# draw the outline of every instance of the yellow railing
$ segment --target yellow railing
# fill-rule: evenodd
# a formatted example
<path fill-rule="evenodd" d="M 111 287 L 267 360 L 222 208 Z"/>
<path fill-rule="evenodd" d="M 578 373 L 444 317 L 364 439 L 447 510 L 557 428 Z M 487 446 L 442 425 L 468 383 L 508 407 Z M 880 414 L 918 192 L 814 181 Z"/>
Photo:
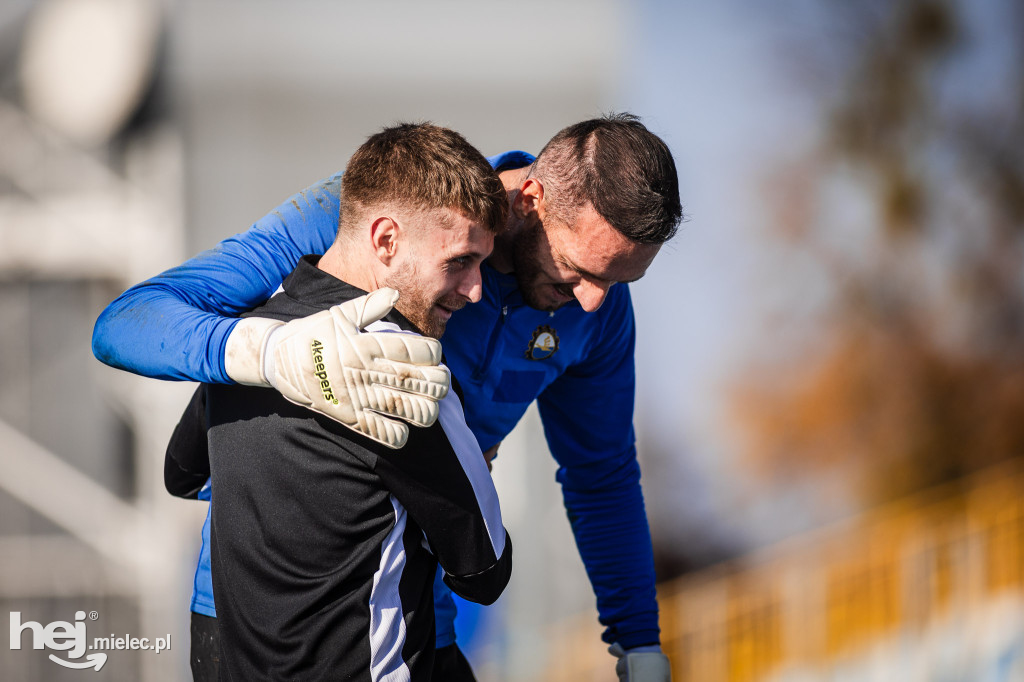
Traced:
<path fill-rule="evenodd" d="M 825 670 L 896 633 L 920 632 L 941 619 L 969 612 L 1000 596 L 1022 590 L 1024 576 L 1024 463 L 1015 461 L 776 546 L 743 559 L 659 586 L 663 647 L 672 661 L 674 682 L 755 682 L 786 669 Z M 551 650 L 559 652 L 546 677 L 549 682 L 606 682 L 614 679 L 608 656 L 600 645 L 594 613 L 560 624 L 551 635 Z"/>

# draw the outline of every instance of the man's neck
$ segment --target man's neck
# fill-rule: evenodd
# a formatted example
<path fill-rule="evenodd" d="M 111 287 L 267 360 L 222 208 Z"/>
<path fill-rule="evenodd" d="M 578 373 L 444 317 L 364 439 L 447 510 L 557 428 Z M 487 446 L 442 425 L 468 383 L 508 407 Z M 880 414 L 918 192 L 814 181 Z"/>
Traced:
<path fill-rule="evenodd" d="M 356 254 L 346 254 L 346 250 L 354 250 L 354 246 L 340 244 L 336 241 L 319 261 L 318 268 L 328 274 L 353 286 L 368 292 L 374 291 L 381 286 L 371 269 L 362 264 L 359 259 L 352 257 Z"/>
<path fill-rule="evenodd" d="M 516 235 L 522 227 L 522 220 L 516 217 L 514 212 L 510 210 L 506 229 L 495 238 L 494 249 L 487 261 L 489 265 L 497 271 L 506 274 L 514 271 L 513 249 Z M 523 183 L 530 173 L 531 165 L 526 167 L 501 171 L 499 175 L 508 195 L 510 206 L 514 201 Z"/>

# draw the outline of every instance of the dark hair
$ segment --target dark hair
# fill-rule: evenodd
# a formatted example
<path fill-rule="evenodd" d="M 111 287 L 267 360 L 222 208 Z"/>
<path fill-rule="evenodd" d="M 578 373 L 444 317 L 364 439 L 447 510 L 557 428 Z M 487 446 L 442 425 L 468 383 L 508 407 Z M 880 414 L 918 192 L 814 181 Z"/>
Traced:
<path fill-rule="evenodd" d="M 588 203 L 617 230 L 631 240 L 639 243 L 662 244 L 674 236 L 682 216 L 676 168 L 671 154 L 664 142 L 645 127 L 636 115 L 619 113 L 577 123 L 563 129 L 548 142 L 537 157 L 533 173 L 544 182 L 545 200 L 553 213 L 572 226 L 577 211 Z"/>
<path fill-rule="evenodd" d="M 492 232 L 499 232 L 506 226 L 508 206 L 507 194 L 499 177 L 482 154 L 457 132 L 428 123 L 400 123 L 372 135 L 352 156 L 342 177 L 340 198 L 342 227 L 365 207 L 384 204 L 395 204 L 418 209 L 450 209 L 481 224 Z"/>

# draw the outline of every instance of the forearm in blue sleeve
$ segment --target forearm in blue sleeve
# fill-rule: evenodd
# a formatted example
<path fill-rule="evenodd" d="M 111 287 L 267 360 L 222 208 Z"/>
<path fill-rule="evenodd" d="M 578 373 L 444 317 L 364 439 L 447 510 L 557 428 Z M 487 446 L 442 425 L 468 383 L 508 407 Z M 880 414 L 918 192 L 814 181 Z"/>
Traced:
<path fill-rule="evenodd" d="M 659 643 L 658 611 L 651 539 L 639 482 L 640 474 L 634 451 L 617 460 L 587 471 L 574 472 L 563 467 L 558 471 L 558 479 L 562 486 L 564 500 L 580 554 L 595 592 L 600 621 L 606 628 L 603 638 L 608 643 L 618 642 L 625 648 Z M 606 480 L 603 485 L 595 485 L 594 476 Z"/>
<path fill-rule="evenodd" d="M 633 430 L 629 423 L 617 423 L 632 417 L 632 398 L 613 408 L 604 400 L 592 396 L 589 408 L 600 402 L 607 410 L 602 422 L 595 414 L 583 415 L 572 407 L 582 403 L 569 399 L 563 386 L 561 391 L 541 395 L 540 408 L 551 451 L 560 465 L 557 476 L 575 540 L 595 594 L 600 622 L 607 628 L 602 638 L 609 643 L 618 642 L 627 648 L 658 643 L 657 604 L 655 592 L 654 561 L 633 438 Z M 596 451 L 596 445 L 602 441 L 610 450 L 605 452 Z M 581 423 L 580 416 L 591 421 Z"/>
<path fill-rule="evenodd" d="M 227 337 L 237 322 L 236 316 L 268 299 L 304 254 L 325 252 L 336 235 L 339 213 L 338 196 L 340 173 L 299 192 L 252 226 L 248 231 L 225 240 L 213 248 L 180 265 L 127 290 L 105 309 L 96 322 L 93 337 L 93 355 L 108 365 L 153 378 L 218 383 L 231 383 L 224 370 L 224 349 Z"/>

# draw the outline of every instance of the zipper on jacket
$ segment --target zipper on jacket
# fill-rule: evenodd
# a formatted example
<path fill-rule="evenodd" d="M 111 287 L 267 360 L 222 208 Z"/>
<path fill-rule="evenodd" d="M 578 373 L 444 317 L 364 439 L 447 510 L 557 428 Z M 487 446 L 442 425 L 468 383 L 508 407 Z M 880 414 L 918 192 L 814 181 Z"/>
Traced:
<path fill-rule="evenodd" d="M 487 345 L 485 354 L 481 363 L 474 372 L 473 378 L 478 381 L 482 379 L 491 365 L 495 354 L 495 348 L 498 340 L 503 330 L 508 313 L 509 306 L 503 302 L 500 316 L 490 335 Z"/>

